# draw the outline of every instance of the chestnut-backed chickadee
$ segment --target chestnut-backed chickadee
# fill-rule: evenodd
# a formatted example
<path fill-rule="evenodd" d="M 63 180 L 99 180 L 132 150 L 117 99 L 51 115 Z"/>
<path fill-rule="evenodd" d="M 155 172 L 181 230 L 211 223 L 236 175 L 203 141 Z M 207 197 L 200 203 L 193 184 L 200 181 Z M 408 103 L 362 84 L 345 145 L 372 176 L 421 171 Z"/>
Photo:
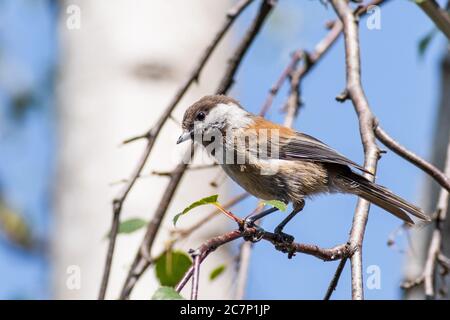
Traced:
<path fill-rule="evenodd" d="M 354 172 L 351 168 L 368 173 L 363 167 L 348 159 L 314 137 L 298 132 L 271 122 L 244 110 L 236 100 L 222 95 L 205 96 L 187 109 L 182 122 L 183 133 L 178 139 L 177 144 L 190 139 L 203 145 L 210 154 L 214 156 L 228 175 L 249 193 L 262 200 L 277 200 L 293 204 L 293 211 L 275 228 L 275 233 L 287 241 L 292 241 L 293 237 L 282 232 L 283 227 L 304 207 L 306 197 L 322 193 L 347 193 L 359 196 L 387 211 L 410 224 L 414 223 L 407 213 L 411 214 L 422 220 L 429 220 L 419 208 L 409 203 L 385 188 L 370 181 L 359 173 Z M 248 226 L 253 226 L 255 221 L 277 210 L 272 208 L 245 219 Z"/>

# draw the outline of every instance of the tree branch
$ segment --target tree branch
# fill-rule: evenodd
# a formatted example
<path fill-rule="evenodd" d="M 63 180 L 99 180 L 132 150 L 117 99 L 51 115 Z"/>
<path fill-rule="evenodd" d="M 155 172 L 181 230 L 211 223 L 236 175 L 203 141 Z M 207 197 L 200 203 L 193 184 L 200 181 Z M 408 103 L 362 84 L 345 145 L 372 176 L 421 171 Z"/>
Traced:
<path fill-rule="evenodd" d="M 324 298 L 324 300 L 328 300 L 330 299 L 338 284 L 340 277 L 348 259 L 348 257 L 343 257 L 340 261 L 333 277 L 331 282 L 330 283 Z"/>
<path fill-rule="evenodd" d="M 434 0 L 415 0 L 415 2 L 425 13 L 444 34 L 450 41 L 450 17 L 448 12 L 444 9 L 440 8 L 439 4 Z"/>
<path fill-rule="evenodd" d="M 212 219 L 219 216 L 220 211 L 221 210 L 217 209 L 207 215 L 196 223 L 190 227 L 186 229 L 174 229 L 171 233 L 184 237 L 191 234 L 198 229 L 203 226 Z M 246 199 L 250 196 L 250 194 L 246 192 L 244 192 L 233 198 L 223 205 L 223 208 L 226 209 L 230 208 Z"/>
<path fill-rule="evenodd" d="M 260 111 L 259 115 L 264 117 L 272 105 L 274 99 L 283 85 L 286 80 L 292 73 L 303 56 L 303 50 L 298 50 L 293 53 L 291 59 L 289 63 L 283 71 L 278 79 L 275 83 L 270 89 L 266 99 Z"/>
<path fill-rule="evenodd" d="M 297 54 L 302 54 L 304 58 L 304 62 L 297 70 L 293 70 L 290 74 L 291 76 L 290 93 L 286 105 L 285 110 L 287 114 L 285 121 L 285 126 L 291 126 L 298 111 L 301 106 L 300 90 L 301 80 L 316 64 L 322 57 L 333 45 L 342 33 L 343 27 L 342 22 L 338 19 L 328 24 L 330 30 L 326 36 L 316 46 L 313 52 L 310 53 L 301 51 Z M 358 6 L 354 13 L 357 18 L 364 16 L 369 8 L 373 6 L 381 5 L 389 0 L 374 0 L 364 5 Z"/>
<path fill-rule="evenodd" d="M 309 53 L 300 50 L 300 52 L 304 58 L 304 63 L 298 68 L 291 72 L 290 90 L 285 109 L 287 115 L 285 119 L 284 125 L 289 127 L 293 125 L 293 122 L 301 105 L 300 90 L 300 85 L 303 78 L 316 64 L 322 57 L 332 46 L 335 43 L 342 31 L 342 23 L 339 21 L 334 21 L 332 25 L 331 29 L 326 36 L 316 46 L 313 52 Z"/>
<path fill-rule="evenodd" d="M 439 184 L 448 191 L 450 191 L 450 179 L 446 175 L 433 165 L 417 155 L 407 149 L 391 137 L 378 125 L 375 128 L 375 133 L 377 138 L 387 147 L 393 151 L 406 160 L 410 162 L 416 166 L 421 169 L 429 175 Z"/>
<path fill-rule="evenodd" d="M 229 59 L 227 71 L 226 72 L 216 91 L 220 94 L 228 91 L 234 82 L 234 76 L 243 58 L 256 37 L 269 14 L 273 8 L 276 4 L 277 0 L 263 0 L 261 4 L 258 12 L 255 18 L 245 34 L 231 59 Z"/>
<path fill-rule="evenodd" d="M 191 253 L 191 254 L 193 261 L 193 281 L 191 293 L 191 300 L 197 300 L 198 296 L 199 281 L 200 263 L 201 253 L 199 253 L 196 249 L 195 251 Z"/>

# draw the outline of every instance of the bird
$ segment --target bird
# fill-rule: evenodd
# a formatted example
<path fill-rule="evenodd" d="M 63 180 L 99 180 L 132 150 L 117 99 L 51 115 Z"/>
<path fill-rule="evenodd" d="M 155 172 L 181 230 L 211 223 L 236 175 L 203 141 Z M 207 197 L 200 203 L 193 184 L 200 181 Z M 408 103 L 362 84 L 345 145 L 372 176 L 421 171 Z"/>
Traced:
<path fill-rule="evenodd" d="M 185 111 L 181 125 L 183 132 L 177 140 L 177 144 L 190 140 L 203 146 L 210 155 L 214 157 L 229 177 L 249 193 L 260 199 L 268 201 L 277 200 L 286 204 L 291 203 L 293 210 L 274 228 L 274 233 L 281 241 L 292 242 L 294 237 L 283 232 L 284 227 L 299 212 L 305 207 L 305 200 L 319 194 L 342 193 L 356 195 L 382 208 L 410 225 L 415 224 L 409 215 L 425 221 L 430 220 L 421 209 L 396 195 L 388 189 L 369 180 L 363 174 L 374 175 L 362 166 L 349 159 L 314 137 L 275 123 L 245 110 L 237 100 L 225 95 L 208 95 L 195 102 Z M 256 227 L 256 221 L 278 210 L 275 206 L 262 212 L 248 216 L 245 220 L 245 227 Z"/>

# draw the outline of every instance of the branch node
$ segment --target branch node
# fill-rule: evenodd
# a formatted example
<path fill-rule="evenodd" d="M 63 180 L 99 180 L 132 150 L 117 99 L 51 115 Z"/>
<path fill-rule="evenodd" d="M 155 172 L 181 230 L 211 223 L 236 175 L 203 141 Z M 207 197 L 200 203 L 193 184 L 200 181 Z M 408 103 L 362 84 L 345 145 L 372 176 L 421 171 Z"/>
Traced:
<path fill-rule="evenodd" d="M 344 102 L 350 98 L 349 93 L 349 92 L 346 88 L 345 90 L 340 93 L 340 94 L 336 96 L 335 100 L 342 103 Z"/>
<path fill-rule="evenodd" d="M 132 137 L 123 141 L 122 144 L 123 145 L 124 145 L 140 140 L 145 139 L 149 140 L 150 139 L 152 135 L 151 136 L 151 131 L 149 131 L 141 135 Z"/>
<path fill-rule="evenodd" d="M 336 22 L 336 20 L 329 20 L 331 21 L 327 21 L 325 24 L 325 28 L 328 30 L 332 29 L 334 26 Z"/>
<path fill-rule="evenodd" d="M 305 68 L 310 68 L 313 63 L 312 55 L 309 51 L 305 50 L 302 52 L 302 56 L 304 60 L 305 66 Z"/>
<path fill-rule="evenodd" d="M 113 208 L 113 213 L 116 214 L 121 211 L 122 201 L 119 199 L 115 198 L 115 200 L 114 198 L 112 202 Z"/>
<path fill-rule="evenodd" d="M 199 249 L 198 248 L 196 249 L 192 249 L 192 248 L 188 250 L 188 253 L 192 256 L 190 257 L 194 258 L 201 255 L 201 253 Z"/>

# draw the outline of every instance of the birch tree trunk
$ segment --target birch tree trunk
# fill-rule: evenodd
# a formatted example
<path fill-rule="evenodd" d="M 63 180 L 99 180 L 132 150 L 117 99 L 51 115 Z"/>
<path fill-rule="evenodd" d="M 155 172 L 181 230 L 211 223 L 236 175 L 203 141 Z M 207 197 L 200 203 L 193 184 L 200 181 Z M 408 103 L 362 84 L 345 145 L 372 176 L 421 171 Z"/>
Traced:
<path fill-rule="evenodd" d="M 441 97 L 439 109 L 437 113 L 435 128 L 432 144 L 434 148 L 432 151 L 431 162 L 443 171 L 444 167 L 447 147 L 450 137 L 450 54 L 447 52 L 441 63 Z M 414 279 L 422 273 L 425 263 L 431 235 L 430 228 L 418 229 L 413 231 L 411 237 L 414 250 L 408 258 L 405 273 L 405 279 Z M 428 178 L 424 186 L 422 205 L 426 212 L 435 212 L 440 188 L 432 179 Z M 447 257 L 450 253 L 450 223 L 448 217 L 444 224 L 442 233 L 443 252 Z M 425 299 L 423 287 L 419 286 L 406 290 L 405 299 Z M 436 288 L 440 287 L 439 282 Z M 447 212 L 447 217 L 450 216 Z"/>
<path fill-rule="evenodd" d="M 120 186 L 110 184 L 129 176 L 143 150 L 144 142 L 138 142 L 118 148 L 122 140 L 144 132 L 154 123 L 168 103 L 178 86 L 187 76 L 201 52 L 207 45 L 225 16 L 230 1 L 138 0 L 73 0 L 61 2 L 60 24 L 61 57 L 58 84 L 59 116 L 57 180 L 55 184 L 53 255 L 53 279 L 56 299 L 92 299 L 97 297 L 107 246 L 105 236 L 110 226 L 112 212 L 111 201 Z M 171 218 L 188 204 L 204 196 L 219 193 L 224 201 L 224 191 L 214 189 L 207 184 L 217 173 L 217 168 L 188 173 L 183 181 L 169 210 L 155 248 L 162 249 L 169 230 L 172 226 Z M 140 179 L 125 204 L 122 218 L 139 217 L 149 220 L 167 183 L 167 178 L 153 176 Z M 107 298 L 117 298 L 123 281 L 143 235 L 142 231 L 130 235 L 119 235 Z M 175 165 L 174 157 L 175 141 L 181 130 L 175 122 L 168 122 L 143 172 L 148 174 L 153 170 L 171 170 Z M 222 46 L 200 78 L 200 82 L 180 104 L 174 115 L 180 121 L 182 113 L 189 104 L 203 95 L 211 93 L 226 64 L 224 51 Z M 227 272 L 211 285 L 206 285 L 209 270 L 230 259 L 228 251 L 222 250 L 208 258 L 207 264 L 203 268 L 201 298 L 228 298 L 231 293 L 231 272 Z M 204 238 L 223 231 L 225 219 L 218 219 L 181 244 L 184 248 L 195 247 Z M 140 281 L 131 298 L 149 299 L 158 285 L 150 270 Z M 196 211 L 188 221 L 180 221 L 181 226 L 203 216 L 208 209 Z M 78 14 L 80 21 L 79 29 L 74 21 Z"/>

